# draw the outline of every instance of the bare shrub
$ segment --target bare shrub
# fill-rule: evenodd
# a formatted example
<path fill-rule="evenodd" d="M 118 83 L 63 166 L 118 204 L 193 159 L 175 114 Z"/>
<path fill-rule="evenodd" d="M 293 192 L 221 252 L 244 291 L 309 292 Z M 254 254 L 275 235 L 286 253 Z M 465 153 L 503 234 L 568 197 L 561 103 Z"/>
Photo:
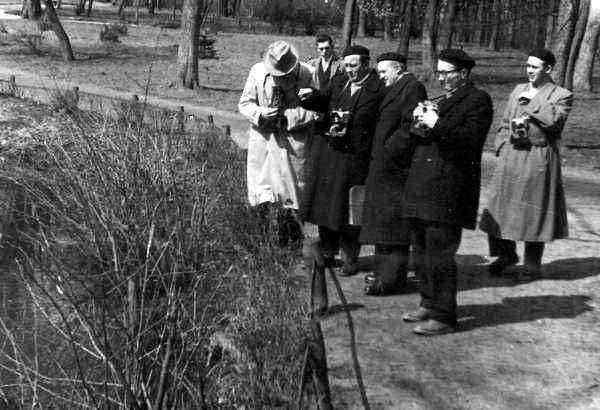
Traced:
<path fill-rule="evenodd" d="M 188 409 L 245 406 L 256 408 L 292 405 L 299 373 L 305 313 L 288 275 L 291 253 L 273 248 L 274 237 L 259 216 L 244 204 L 244 156 L 233 143 L 208 132 L 200 137 L 178 132 L 156 132 L 142 126 L 141 121 L 99 122 L 79 111 L 64 117 L 71 125 L 63 135 L 37 135 L 28 141 L 14 142 L 3 150 L 5 161 L 0 168 L 0 184 L 12 197 L 14 221 L 3 244 L 15 261 L 9 275 L 24 288 L 20 313 L 0 314 L 0 400 L 18 400 L 25 408 L 43 403 L 44 407 L 160 409 L 165 408 Z M 247 359 L 240 369 L 239 358 L 210 356 L 210 339 L 219 332 L 227 334 Z"/>
<path fill-rule="evenodd" d="M 128 30 L 126 24 L 114 23 L 104 24 L 99 34 L 99 38 L 101 42 L 120 42 L 119 38 L 127 35 Z"/>

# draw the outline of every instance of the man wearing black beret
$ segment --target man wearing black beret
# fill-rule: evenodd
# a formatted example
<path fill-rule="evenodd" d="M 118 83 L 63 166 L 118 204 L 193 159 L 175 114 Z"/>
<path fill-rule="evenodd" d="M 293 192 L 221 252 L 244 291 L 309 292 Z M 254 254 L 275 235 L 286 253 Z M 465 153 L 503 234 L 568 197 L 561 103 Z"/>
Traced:
<path fill-rule="evenodd" d="M 383 90 L 383 86 L 376 73 L 369 65 L 369 49 L 359 45 L 347 47 L 342 53 L 345 73 L 334 77 L 327 89 L 319 90 L 306 88 L 298 90 L 302 104 L 305 108 L 327 113 L 322 129 L 315 135 L 309 154 L 309 163 L 307 167 L 307 187 L 306 194 L 301 202 L 301 215 L 305 221 L 318 225 L 320 247 L 324 254 L 327 263 L 331 264 L 339 248 L 344 265 L 341 273 L 347 275 L 355 274 L 358 270 L 357 260 L 360 249 L 359 238 L 360 226 L 349 226 L 349 193 L 352 186 L 363 185 L 368 174 L 372 141 L 376 123 L 377 113 Z"/>
<path fill-rule="evenodd" d="M 491 182 L 492 194 L 482 214 L 480 228 L 489 234 L 490 255 L 499 257 L 489 267 L 490 274 L 498 275 L 519 261 L 515 241 L 524 241 L 524 264 L 517 272 L 519 279 L 530 280 L 539 277 L 541 273 L 541 265 L 545 242 L 567 237 L 568 232 L 566 206 L 561 175 L 561 163 L 558 142 L 573 103 L 573 93 L 553 83 L 550 75 L 556 59 L 549 50 L 537 49 L 530 52 L 526 63 L 527 83 L 517 85 L 509 97 L 503 118 L 496 135 L 496 154 L 500 157 Z"/>
<path fill-rule="evenodd" d="M 438 104 L 428 103 L 419 104 L 414 112 L 415 122 L 415 148 L 405 188 L 403 216 L 409 218 L 413 234 L 421 298 L 419 309 L 404 315 L 403 320 L 410 322 L 422 322 L 413 331 L 420 335 L 436 335 L 454 331 L 456 326 L 457 292 L 457 267 L 454 258 L 459 246 L 463 228 L 475 229 L 480 189 L 480 168 L 483 146 L 492 121 L 493 109 L 491 98 L 487 93 L 476 88 L 470 80 L 470 72 L 476 62 L 463 50 L 447 49 L 440 52 L 437 64 L 437 75 L 446 95 Z"/>
<path fill-rule="evenodd" d="M 365 277 L 365 293 L 374 296 L 393 293 L 401 289 L 406 282 L 410 232 L 407 220 L 402 217 L 402 196 L 412 154 L 410 138 L 410 128 L 413 121 L 413 112 L 418 102 L 426 100 L 427 96 L 425 88 L 414 75 L 406 71 L 406 59 L 403 55 L 391 52 L 380 55 L 377 60 L 377 70 L 380 78 L 386 85 L 386 94 L 379 107 L 379 113 L 373 141 L 372 158 L 367 179 L 360 241 L 366 244 L 375 244 L 376 259 L 375 272 Z"/>

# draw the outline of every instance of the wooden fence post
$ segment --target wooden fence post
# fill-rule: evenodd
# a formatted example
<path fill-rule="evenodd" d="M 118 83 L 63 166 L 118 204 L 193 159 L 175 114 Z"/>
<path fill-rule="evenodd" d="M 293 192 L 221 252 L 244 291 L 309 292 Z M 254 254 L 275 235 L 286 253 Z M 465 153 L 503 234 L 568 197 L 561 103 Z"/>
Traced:
<path fill-rule="evenodd" d="M 9 80 L 9 95 L 16 97 L 17 92 L 17 88 L 16 79 L 14 75 L 10 75 Z"/>

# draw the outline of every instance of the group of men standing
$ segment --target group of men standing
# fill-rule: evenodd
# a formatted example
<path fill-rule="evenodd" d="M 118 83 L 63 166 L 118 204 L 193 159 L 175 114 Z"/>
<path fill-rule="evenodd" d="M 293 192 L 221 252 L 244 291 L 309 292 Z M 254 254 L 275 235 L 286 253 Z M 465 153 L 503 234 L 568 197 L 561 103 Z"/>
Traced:
<path fill-rule="evenodd" d="M 327 264 L 333 267 L 335 254 L 340 253 L 343 264 L 340 275 L 353 275 L 359 270 L 357 262 L 361 244 L 375 245 L 375 269 L 365 277 L 367 295 L 386 295 L 400 291 L 406 283 L 409 248 L 413 249 L 421 299 L 419 308 L 402 316 L 406 322 L 421 322 L 413 331 L 420 335 L 436 335 L 456 330 L 457 267 L 454 258 L 460 244 L 462 229 L 476 228 L 480 192 L 482 151 L 494 115 L 490 95 L 474 86 L 469 76 L 476 62 L 463 50 L 449 49 L 440 52 L 436 70 L 444 93 L 439 97 L 428 101 L 425 87 L 407 69 L 406 57 L 394 52 L 378 55 L 376 69 L 371 68 L 369 49 L 358 45 L 347 47 L 338 59 L 330 36 L 318 36 L 316 42 L 320 57 L 309 64 L 301 63 L 293 46 L 280 40 L 268 46 L 263 61 L 252 67 L 238 106 L 251 123 L 248 151 L 248 196 L 251 205 L 279 203 L 298 220 L 318 225 L 319 247 Z M 554 63 L 552 54 L 543 49 L 530 52 L 528 67 L 529 83 L 518 86 L 511 95 L 498 135 L 497 154 L 501 157 L 493 180 L 494 194 L 481 220 L 481 229 L 488 233 L 491 255 L 500 257 L 490 265 L 490 273 L 499 274 L 518 262 L 514 240 L 526 241 L 525 267 L 529 275 L 539 274 L 544 242 L 567 235 L 566 218 L 557 143 L 573 99 L 569 92 L 553 84 L 549 76 Z M 359 196 L 364 191 L 364 201 L 359 217 L 350 218 L 351 198 Z"/>

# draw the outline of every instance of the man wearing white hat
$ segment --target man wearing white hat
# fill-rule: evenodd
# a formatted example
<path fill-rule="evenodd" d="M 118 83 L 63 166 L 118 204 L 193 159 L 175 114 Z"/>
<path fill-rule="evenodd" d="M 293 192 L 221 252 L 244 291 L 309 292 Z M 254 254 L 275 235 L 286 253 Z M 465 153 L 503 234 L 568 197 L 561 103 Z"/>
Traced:
<path fill-rule="evenodd" d="M 263 61 L 254 65 L 251 69 L 238 105 L 239 110 L 250 122 L 247 164 L 248 197 L 251 207 L 265 204 L 280 203 L 285 208 L 294 212 L 299 209 L 299 199 L 305 184 L 304 177 L 304 170 L 306 159 L 305 147 L 312 134 L 312 123 L 319 117 L 318 113 L 302 108 L 297 93 L 300 88 L 313 86 L 312 72 L 309 67 L 298 61 L 298 55 L 295 49 L 285 41 L 276 41 L 267 48 Z M 280 226 L 280 245 L 286 245 L 290 231 Z M 297 225 L 293 231 L 299 235 L 300 229 Z"/>

